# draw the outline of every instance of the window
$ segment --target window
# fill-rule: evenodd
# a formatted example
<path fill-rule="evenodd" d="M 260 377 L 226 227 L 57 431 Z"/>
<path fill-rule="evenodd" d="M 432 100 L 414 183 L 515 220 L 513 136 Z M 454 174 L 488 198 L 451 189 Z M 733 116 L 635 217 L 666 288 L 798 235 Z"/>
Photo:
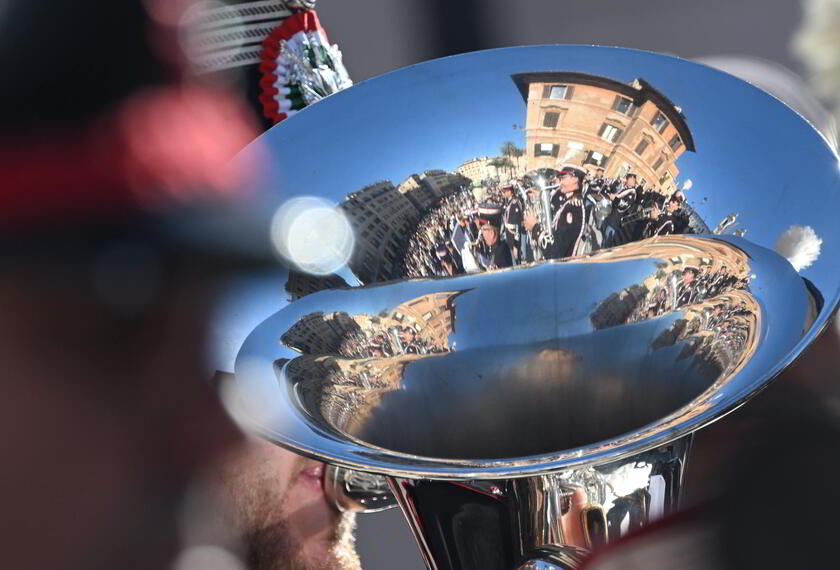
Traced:
<path fill-rule="evenodd" d="M 558 154 L 558 146 L 554 144 L 550 143 L 536 143 L 535 146 L 534 155 L 535 157 L 542 156 L 552 156 L 556 157 Z"/>
<path fill-rule="evenodd" d="M 649 146 L 649 142 L 646 138 L 642 138 L 639 142 L 634 151 L 636 154 L 641 156 L 647 148 Z"/>
<path fill-rule="evenodd" d="M 543 99 L 547 99 L 566 100 L 571 99 L 574 88 L 574 86 L 562 85 L 545 85 L 543 89 Z"/>
<path fill-rule="evenodd" d="M 559 117 L 559 113 L 555 112 L 546 112 L 544 116 L 543 127 L 552 128 L 556 128 L 558 123 Z"/>
<path fill-rule="evenodd" d="M 599 167 L 604 167 L 607 162 L 607 157 L 601 153 L 596 151 L 588 151 L 582 164 L 592 164 Z"/>
<path fill-rule="evenodd" d="M 660 156 L 656 161 L 652 167 L 654 171 L 658 171 L 664 162 L 664 157 Z"/>
<path fill-rule="evenodd" d="M 615 142 L 619 138 L 623 131 L 617 127 L 604 123 L 601 127 L 599 132 L 599 136 L 603 139 L 610 142 Z"/>
<path fill-rule="evenodd" d="M 678 134 L 675 134 L 671 139 L 669 143 L 670 148 L 674 151 L 677 151 L 678 149 L 682 144 L 682 142 Z"/>
<path fill-rule="evenodd" d="M 636 108 L 632 100 L 628 98 L 620 96 L 616 96 L 613 106 L 613 110 L 628 116 L 631 116 L 635 109 Z"/>
<path fill-rule="evenodd" d="M 669 124 L 668 120 L 665 116 L 661 111 L 657 111 L 650 124 L 661 134 L 663 133 Z"/>

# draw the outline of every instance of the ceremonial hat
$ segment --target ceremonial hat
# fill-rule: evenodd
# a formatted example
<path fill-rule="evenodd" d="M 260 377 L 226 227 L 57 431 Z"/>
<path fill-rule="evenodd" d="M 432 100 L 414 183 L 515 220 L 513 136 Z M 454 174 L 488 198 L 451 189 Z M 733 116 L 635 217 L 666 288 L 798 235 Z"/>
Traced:
<path fill-rule="evenodd" d="M 478 216 L 481 229 L 487 225 L 500 228 L 503 209 L 501 206 L 494 203 L 485 202 L 479 205 Z"/>
<path fill-rule="evenodd" d="M 564 165 L 559 172 L 559 177 L 570 176 L 575 176 L 581 181 L 585 178 L 586 172 L 580 168 L 572 165 Z"/>

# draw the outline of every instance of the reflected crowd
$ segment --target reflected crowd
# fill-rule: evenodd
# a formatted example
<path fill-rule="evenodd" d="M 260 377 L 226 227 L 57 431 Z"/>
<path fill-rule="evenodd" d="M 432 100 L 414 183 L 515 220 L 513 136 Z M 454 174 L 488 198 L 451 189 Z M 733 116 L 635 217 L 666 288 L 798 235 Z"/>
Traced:
<path fill-rule="evenodd" d="M 723 293 L 734 290 L 748 290 L 749 279 L 747 275 L 739 276 L 733 275 L 725 264 L 715 271 L 710 263 L 701 262 L 699 268 L 687 266 L 669 271 L 661 270 L 656 274 L 654 283 L 643 300 L 627 319 L 628 323 L 654 318 L 663 314 L 716 297 Z"/>
<path fill-rule="evenodd" d="M 693 220 L 683 192 L 679 190 L 667 196 L 653 188 L 646 188 L 632 172 L 618 178 L 605 178 L 603 168 L 592 172 L 568 165 L 560 170 L 541 169 L 512 180 L 510 184 L 487 189 L 480 203 L 469 189 L 464 189 L 442 200 L 422 218 L 409 242 L 400 272 L 401 277 L 449 276 L 503 268 L 538 261 L 574 257 L 652 237 L 675 234 L 705 233 L 707 228 Z"/>
<path fill-rule="evenodd" d="M 401 277 L 450 276 L 464 273 L 461 252 L 467 243 L 476 243 L 480 221 L 478 217 L 478 203 L 469 189 L 465 188 L 441 200 L 438 206 L 432 209 L 421 219 L 414 234 L 410 237 L 401 269 Z"/>
<path fill-rule="evenodd" d="M 676 320 L 668 330 L 662 332 L 652 343 L 652 348 L 656 349 L 683 343 L 678 359 L 694 357 L 693 364 L 700 366 L 715 366 L 714 376 L 723 377 L 733 373 L 735 368 L 742 366 L 746 359 L 754 350 L 753 344 L 757 341 L 756 326 L 757 312 L 754 299 L 748 293 L 733 291 L 716 299 L 703 302 L 684 313 L 682 318 Z"/>

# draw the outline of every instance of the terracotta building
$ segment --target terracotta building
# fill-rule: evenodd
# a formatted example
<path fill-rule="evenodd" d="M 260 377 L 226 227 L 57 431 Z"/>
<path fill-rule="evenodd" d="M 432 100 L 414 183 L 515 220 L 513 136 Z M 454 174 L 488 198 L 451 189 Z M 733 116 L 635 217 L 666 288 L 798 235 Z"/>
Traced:
<path fill-rule="evenodd" d="M 668 195 L 676 191 L 677 161 L 685 151 L 695 151 L 693 137 L 681 109 L 643 79 L 637 79 L 628 84 L 603 77 L 570 72 L 521 73 L 512 77 L 527 105 L 525 133 L 525 155 L 526 169 L 553 168 L 568 164 L 580 165 L 592 172 L 602 167 L 607 177 L 619 177 L 629 172 L 635 173 L 646 185 Z"/>

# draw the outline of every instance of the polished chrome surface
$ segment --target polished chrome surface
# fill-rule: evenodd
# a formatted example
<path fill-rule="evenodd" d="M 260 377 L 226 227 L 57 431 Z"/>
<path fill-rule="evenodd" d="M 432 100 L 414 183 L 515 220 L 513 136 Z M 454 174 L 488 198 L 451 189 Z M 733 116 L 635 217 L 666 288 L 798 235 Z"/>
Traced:
<path fill-rule="evenodd" d="M 324 490 L 330 502 L 343 512 L 355 512 L 370 513 L 382 511 L 397 506 L 396 501 L 390 490 L 387 480 L 382 476 L 370 473 L 356 471 L 328 464 L 324 476 Z"/>
<path fill-rule="evenodd" d="M 481 568 L 487 570 L 507 570 L 513 568 L 545 567 L 574 568 L 588 551 L 644 526 L 676 509 L 680 496 L 684 470 L 692 436 L 688 435 L 671 443 L 617 462 L 564 470 L 541 475 L 511 479 L 475 481 L 442 481 L 391 479 L 391 485 L 430 568 Z"/>
<path fill-rule="evenodd" d="M 288 423 L 296 418 L 310 426 L 300 434 L 287 429 L 286 438 L 313 437 L 319 452 L 346 465 L 403 477 L 468 478 L 507 477 L 618 459 L 680 436 L 715 418 L 721 407 L 733 406 L 748 396 L 773 370 L 776 355 L 791 350 L 800 340 L 810 316 L 806 286 L 788 263 L 774 253 L 737 238 L 664 236 L 577 258 L 451 278 L 386 284 L 367 288 L 324 291 L 289 305 L 256 328 L 241 350 L 236 374 L 241 382 L 275 386 L 286 395 L 276 420 Z M 528 302 L 509 303 L 512 291 Z"/>
<path fill-rule="evenodd" d="M 675 58 L 615 48 L 542 46 L 481 52 L 426 63 L 362 83 L 308 108 L 271 130 L 238 158 L 254 173 L 251 200 L 216 222 L 224 226 L 244 215 L 291 268 L 287 277 L 238 287 L 220 327 L 238 332 L 225 340 L 228 358 L 217 367 L 235 371 L 236 381 L 226 400 L 239 421 L 276 443 L 343 468 L 385 474 L 416 532 L 427 521 L 463 520 L 487 533 L 415 533 L 431 568 L 484 567 L 479 559 L 455 565 L 440 543 L 503 549 L 507 566 L 550 563 L 549 550 L 568 553 L 665 513 L 677 503 L 683 451 L 651 460 L 653 451 L 682 446 L 689 434 L 742 404 L 785 368 L 822 331 L 837 304 L 840 273 L 835 215 L 840 197 L 838 157 L 815 130 L 777 99 L 722 72 Z M 488 201 L 506 206 L 500 233 L 477 215 Z M 623 466 L 634 483 L 617 491 L 607 475 L 610 466 Z M 259 302 L 263 293 L 284 288 L 293 302 Z M 575 528 L 569 515 L 583 498 L 587 517 Z M 569 166 L 582 170 L 581 179 L 562 174 Z M 665 485 L 660 463 L 675 470 Z M 521 219 L 510 207 L 520 197 Z"/>

